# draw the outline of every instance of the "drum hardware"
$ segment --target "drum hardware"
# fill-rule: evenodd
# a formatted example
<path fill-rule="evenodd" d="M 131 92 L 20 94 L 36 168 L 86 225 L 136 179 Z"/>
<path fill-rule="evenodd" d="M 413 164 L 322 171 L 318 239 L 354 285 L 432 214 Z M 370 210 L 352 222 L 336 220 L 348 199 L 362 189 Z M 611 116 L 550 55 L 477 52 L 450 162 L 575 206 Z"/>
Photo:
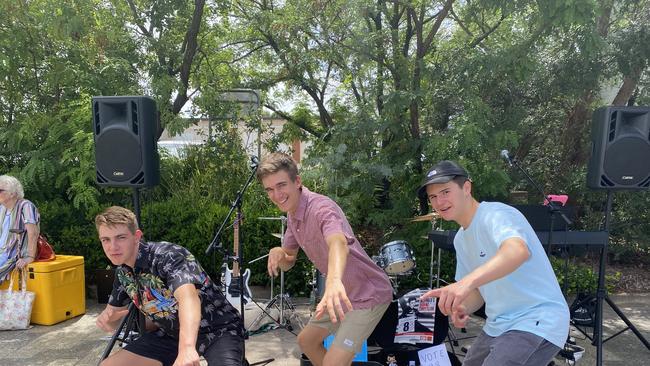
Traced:
<path fill-rule="evenodd" d="M 286 222 L 287 218 L 284 216 L 281 216 L 277 217 L 258 217 L 258 220 L 275 220 L 282 221 Z"/>
<path fill-rule="evenodd" d="M 448 324 L 447 328 L 448 332 L 447 336 L 447 340 L 454 356 L 456 352 L 454 348 L 459 346 L 459 341 L 465 339 L 472 338 L 475 336 L 459 338 L 455 333 L 451 324 Z M 445 286 L 450 284 L 441 278 L 441 262 L 442 248 L 438 247 L 437 250 L 437 259 L 435 262 L 437 266 L 436 283 L 436 288 L 439 288 L 441 281 Z M 429 282 L 429 289 L 433 288 L 433 274 L 434 258 L 435 242 L 431 240 Z M 431 222 L 432 230 L 442 230 L 439 226 L 435 225 L 438 223 L 437 219 L 439 216 L 434 213 L 428 215 L 432 216 Z M 461 327 L 461 333 L 466 333 L 466 329 Z M 429 240 L 428 236 L 424 237 Z"/>
<path fill-rule="evenodd" d="M 432 227 L 435 231 L 436 223 L 439 216 L 436 211 L 422 215 L 413 217 L 409 222 L 422 222 L 427 221 L 431 222 Z M 432 240 L 431 243 L 430 265 L 429 278 L 429 288 L 432 288 L 433 284 L 434 248 L 434 244 Z M 437 272 L 437 276 L 436 287 L 439 287 L 440 269 L 440 265 L 441 251 L 439 247 L 438 251 Z M 421 238 L 429 239 L 427 235 Z"/>
<path fill-rule="evenodd" d="M 436 212 L 432 212 L 427 214 L 419 216 L 416 216 L 409 221 L 414 222 L 430 221 L 432 222 L 438 218 L 438 214 Z"/>
<path fill-rule="evenodd" d="M 274 285 L 274 277 L 271 275 L 271 298 L 269 302 L 263 310 L 251 324 L 252 327 L 258 322 L 262 320 L 265 315 L 274 318 L 268 313 L 274 306 L 279 312 L 279 318 L 276 322 L 280 327 L 286 329 L 291 332 L 293 328 L 290 321 L 292 319 L 298 323 L 299 328 L 305 327 L 302 321 L 295 311 L 295 307 L 292 302 L 289 295 L 284 290 L 284 271 L 280 270 L 280 293 L 274 296 L 273 297 Z M 259 217 L 260 220 L 279 220 L 281 223 L 281 233 L 272 233 L 271 235 L 280 239 L 283 244 L 285 227 L 287 219 L 284 215 L 279 217 Z M 263 258 L 268 257 L 269 254 L 256 258 L 251 262 L 260 260 Z M 290 315 L 285 317 L 285 310 L 290 311 Z"/>
<path fill-rule="evenodd" d="M 256 258 L 248 262 L 248 264 L 250 264 L 260 260 L 269 256 L 268 252 L 267 254 L 264 255 Z"/>
<path fill-rule="evenodd" d="M 393 294 L 394 296 L 398 296 L 399 294 L 399 287 L 400 277 L 403 275 L 389 275 L 388 277 L 393 289 Z"/>
<path fill-rule="evenodd" d="M 380 249 L 380 255 L 372 258 L 377 260 L 379 266 L 389 275 L 401 275 L 412 271 L 416 266 L 416 264 L 413 251 L 406 241 L 402 240 L 396 240 L 383 245 Z"/>
<path fill-rule="evenodd" d="M 269 253 L 268 253 L 264 255 L 256 258 L 248 262 L 248 264 L 250 264 L 256 262 L 269 256 Z M 271 277 L 271 288 L 269 301 L 271 301 L 273 298 L 273 277 Z"/>
<path fill-rule="evenodd" d="M 310 296 L 310 317 L 312 317 L 315 311 L 318 304 L 322 299 L 325 290 L 326 282 L 326 276 L 314 267 L 312 271 L 312 282 L 311 280 L 312 290 Z"/>
<path fill-rule="evenodd" d="M 433 288 L 433 277 L 434 255 L 435 243 L 430 239 L 431 244 L 430 259 L 429 282 L 429 288 Z M 436 283 L 436 288 L 440 287 L 441 260 L 441 248 L 438 248 L 436 264 L 437 264 Z M 436 225 L 438 222 L 437 220 L 439 216 L 436 212 L 433 212 L 419 217 L 430 217 L 431 225 L 433 230 L 436 230 Z M 428 236 L 424 237 L 428 240 Z"/>

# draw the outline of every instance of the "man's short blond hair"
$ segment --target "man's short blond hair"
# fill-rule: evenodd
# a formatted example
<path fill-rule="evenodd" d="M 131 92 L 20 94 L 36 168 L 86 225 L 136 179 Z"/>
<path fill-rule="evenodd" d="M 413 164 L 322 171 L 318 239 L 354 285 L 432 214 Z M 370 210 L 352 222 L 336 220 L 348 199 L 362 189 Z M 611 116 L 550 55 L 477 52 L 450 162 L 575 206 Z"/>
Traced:
<path fill-rule="evenodd" d="M 128 230 L 133 234 L 138 230 L 138 225 L 137 220 L 135 214 L 131 211 L 123 207 L 117 206 L 113 206 L 106 209 L 95 217 L 95 224 L 98 231 L 101 225 L 105 225 L 109 227 L 114 227 L 118 225 L 123 225 L 127 226 Z"/>
<path fill-rule="evenodd" d="M 291 156 L 280 152 L 276 152 L 270 154 L 265 157 L 258 167 L 257 172 L 257 177 L 260 182 L 263 178 L 281 171 L 286 171 L 292 181 L 295 181 L 298 175 L 298 168 L 296 163 Z"/>

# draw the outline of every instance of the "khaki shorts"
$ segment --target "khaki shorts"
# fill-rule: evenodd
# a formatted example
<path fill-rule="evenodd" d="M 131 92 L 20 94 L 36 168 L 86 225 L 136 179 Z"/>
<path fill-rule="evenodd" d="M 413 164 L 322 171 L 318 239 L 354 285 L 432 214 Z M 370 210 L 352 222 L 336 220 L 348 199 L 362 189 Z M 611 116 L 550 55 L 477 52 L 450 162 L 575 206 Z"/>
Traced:
<path fill-rule="evenodd" d="M 354 354 L 358 353 L 362 347 L 363 341 L 367 339 L 378 324 L 389 305 L 389 304 L 382 304 L 366 309 L 353 310 L 345 313 L 345 318 L 342 322 L 332 323 L 327 312 L 318 320 L 312 317 L 307 325 L 312 325 L 327 329 L 330 334 L 335 334 L 335 338 L 331 345 L 339 347 Z"/>

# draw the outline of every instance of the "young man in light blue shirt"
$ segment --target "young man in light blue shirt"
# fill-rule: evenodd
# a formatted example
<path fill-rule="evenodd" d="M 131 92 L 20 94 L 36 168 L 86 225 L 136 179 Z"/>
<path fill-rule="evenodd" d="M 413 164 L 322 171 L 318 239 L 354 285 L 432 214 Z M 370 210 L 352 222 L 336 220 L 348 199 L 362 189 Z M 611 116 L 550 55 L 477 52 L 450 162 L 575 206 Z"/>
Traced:
<path fill-rule="evenodd" d="M 453 161 L 441 161 L 428 172 L 419 190 L 420 194 L 426 194 L 431 206 L 444 220 L 457 222 L 461 227 L 453 240 L 457 258 L 456 283 L 429 291 L 422 298 L 437 297 L 440 310 L 446 315 L 450 315 L 455 326 L 464 327 L 470 314 L 485 304 L 487 317 L 485 327 L 466 355 L 463 366 L 547 365 L 563 346 L 568 336 L 569 320 L 569 311 L 550 263 L 536 234 L 522 214 L 511 206 L 495 202 L 478 202 L 472 195 L 472 183 L 466 170 Z"/>

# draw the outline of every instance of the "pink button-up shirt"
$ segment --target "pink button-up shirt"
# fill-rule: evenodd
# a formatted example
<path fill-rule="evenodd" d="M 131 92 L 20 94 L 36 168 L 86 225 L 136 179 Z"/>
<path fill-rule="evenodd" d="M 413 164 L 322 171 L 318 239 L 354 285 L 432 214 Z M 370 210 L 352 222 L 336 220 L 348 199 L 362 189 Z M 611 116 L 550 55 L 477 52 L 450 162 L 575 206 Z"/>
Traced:
<path fill-rule="evenodd" d="M 288 215 L 288 225 L 284 238 L 283 247 L 292 250 L 303 249 L 308 257 L 320 272 L 327 275 L 328 267 L 328 246 L 325 239 L 329 235 L 340 233 L 346 237 L 349 248 L 349 252 L 342 282 L 354 309 L 366 309 L 381 304 L 389 303 L 392 299 L 392 287 L 387 276 L 371 259 L 366 253 L 354 235 L 353 231 L 340 207 L 331 198 L 310 191 L 303 185 L 298 207 L 295 213 Z"/>

